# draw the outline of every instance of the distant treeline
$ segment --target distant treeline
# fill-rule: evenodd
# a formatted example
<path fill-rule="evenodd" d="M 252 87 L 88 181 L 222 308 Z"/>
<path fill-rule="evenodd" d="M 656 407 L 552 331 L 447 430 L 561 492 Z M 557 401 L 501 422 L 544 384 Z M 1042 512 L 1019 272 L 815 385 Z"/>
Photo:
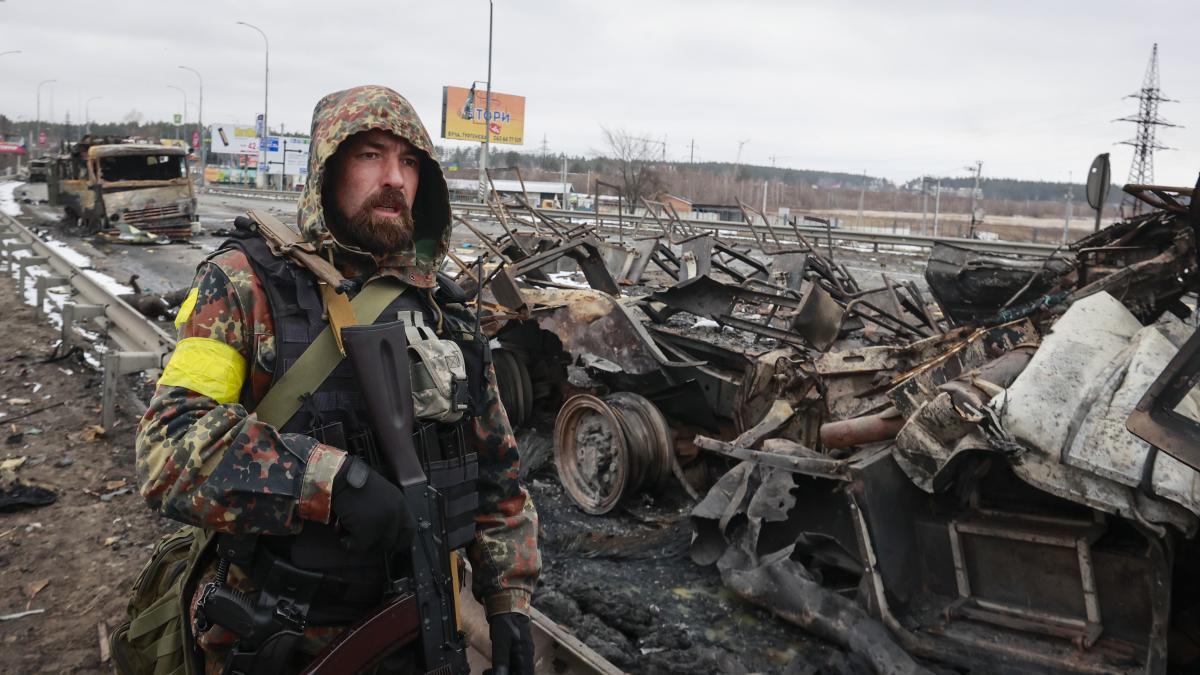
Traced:
<path fill-rule="evenodd" d="M 752 165 L 736 165 L 737 181 L 760 183 L 767 180 L 789 186 L 816 187 L 858 191 L 864 182 L 863 174 Z M 985 199 L 1024 202 L 1062 202 L 1069 190 L 1073 189 L 1076 202 L 1086 202 L 1085 185 L 1003 178 L 990 178 L 984 175 L 981 180 L 981 191 Z M 543 156 L 539 153 L 500 149 L 507 146 L 492 146 L 491 167 L 519 166 L 524 171 L 538 170 L 553 173 L 562 170 L 562 155 Z M 667 172 L 705 173 L 726 177 L 731 177 L 736 166 L 728 162 L 654 162 Z M 590 172 L 603 175 L 616 173 L 616 161 L 601 157 L 568 156 L 567 171 L 574 174 Z M 444 164 L 465 169 L 476 169 L 478 165 L 478 147 L 473 147 L 438 148 Z M 898 185 L 885 178 L 867 175 L 865 179 L 868 191 L 902 190 L 919 193 L 921 181 L 919 177 Z M 940 177 L 943 190 L 968 189 L 973 186 L 973 177 Z M 1120 186 L 1110 185 L 1110 202 L 1120 201 Z M 938 177 L 930 177 L 931 184 Z"/>
<path fill-rule="evenodd" d="M 736 182 L 761 183 L 766 180 L 786 186 L 851 190 L 859 190 L 865 180 L 861 174 L 752 165 L 738 165 L 728 162 L 651 162 L 666 174 L 709 174 L 727 181 L 737 169 Z M 985 177 L 981 181 L 981 190 L 985 199 L 1018 202 L 1062 202 L 1069 189 L 1073 189 L 1076 201 L 1086 202 L 1085 186 L 1081 184 Z M 194 123 L 179 127 L 168 121 L 141 121 L 134 112 L 130 120 L 119 122 L 91 123 L 91 132 L 95 134 L 158 138 L 181 138 L 188 141 L 196 127 Z M 523 171 L 557 173 L 562 170 L 562 156 L 506 149 L 510 146 L 493 146 L 490 165 L 496 168 L 518 166 Z M 603 157 L 568 156 L 567 171 L 572 174 L 591 174 L 610 177 L 618 172 L 616 160 Z M 438 149 L 443 163 L 447 168 L 478 169 L 478 147 L 458 146 Z M 85 125 L 43 122 L 40 127 L 47 137 L 47 147 L 57 147 L 61 141 L 76 141 L 84 134 Z M 0 114 L 0 135 L 10 138 L 22 135 L 30 145 L 34 142 L 38 125 L 35 121 L 16 121 Z M 920 191 L 920 176 L 898 185 L 887 179 L 868 175 L 865 179 L 868 191 Z M 968 176 L 940 177 L 943 189 L 949 190 L 972 187 L 974 178 Z M 1120 185 L 1110 187 L 1110 202 L 1120 201 Z M 700 201 L 721 201 L 696 194 Z"/>

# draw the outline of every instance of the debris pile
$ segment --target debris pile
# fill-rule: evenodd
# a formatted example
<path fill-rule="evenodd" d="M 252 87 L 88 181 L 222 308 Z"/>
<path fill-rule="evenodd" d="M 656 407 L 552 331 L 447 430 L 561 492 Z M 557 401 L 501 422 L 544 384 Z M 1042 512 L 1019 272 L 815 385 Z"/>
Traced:
<path fill-rule="evenodd" d="M 1137 672 L 1200 664 L 1188 616 L 1200 607 L 1200 593 L 1186 573 L 1200 516 L 1200 472 L 1125 431 L 1126 418 L 1194 329 L 1181 320 L 1193 314 L 1200 282 L 1190 190 L 1138 185 L 1134 192 L 1159 210 L 1111 226 L 1040 259 L 937 244 L 930 255 L 923 285 L 882 276 L 882 285 L 865 289 L 829 248 L 819 249 L 794 225 L 782 232 L 761 213 L 741 204 L 750 239 L 698 228 L 664 205 L 643 201 L 658 227 L 653 233 L 611 224 L 562 222 L 520 200 L 490 203 L 501 236 L 491 238 L 480 223 L 462 220 L 481 240 L 485 256 L 473 262 L 454 255 L 462 285 L 482 289 L 486 331 L 495 339 L 502 394 L 515 424 L 533 423 L 537 412 L 556 411 L 554 459 L 563 490 L 586 514 L 615 514 L 643 493 L 693 495 L 691 557 L 698 566 L 716 566 L 725 585 L 739 596 L 850 651 L 875 672 L 924 672 L 920 658 L 988 671 Z M 1173 405 L 1176 414 L 1200 422 L 1200 392 L 1185 391 Z M 563 282 L 576 271 L 586 284 Z"/>

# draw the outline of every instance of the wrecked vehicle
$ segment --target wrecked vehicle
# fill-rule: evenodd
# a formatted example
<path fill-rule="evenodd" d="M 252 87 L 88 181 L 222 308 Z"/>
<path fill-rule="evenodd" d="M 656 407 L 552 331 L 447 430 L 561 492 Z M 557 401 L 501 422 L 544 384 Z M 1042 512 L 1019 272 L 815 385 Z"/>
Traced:
<path fill-rule="evenodd" d="M 610 518 L 643 496 L 682 491 L 693 496 L 691 561 L 713 568 L 733 594 L 846 649 L 863 672 L 923 673 L 926 659 L 981 673 L 1156 673 L 1200 667 L 1200 590 L 1191 579 L 1200 510 L 1200 388 L 1200 337 L 1175 356 L 1195 328 L 1180 320 L 1193 312 L 1200 281 L 1189 189 L 1154 188 L 1159 210 L 1112 225 L 1044 258 L 995 254 L 938 244 L 931 254 L 924 287 L 882 276 L 882 287 L 866 288 L 796 231 L 781 233 L 743 204 L 755 245 L 690 228 L 667 211 L 658 232 L 613 243 L 595 229 L 555 220 L 523 204 L 493 206 L 504 233 L 496 240 L 472 226 L 492 255 L 473 266 L 460 261 L 462 281 L 482 282 L 505 406 L 524 422 L 537 410 L 556 410 L 553 453 L 559 484 L 581 511 Z M 1143 395 L 1170 361 L 1168 382 Z"/>
<path fill-rule="evenodd" d="M 49 181 L 50 167 L 51 162 L 50 158 L 42 157 L 29 160 L 28 171 L 28 182 L 33 183 L 45 183 Z"/>
<path fill-rule="evenodd" d="M 927 381 L 897 383 L 887 396 L 904 421 L 892 439 L 860 443 L 849 453 L 815 450 L 784 437 L 696 440 L 701 447 L 746 460 L 720 481 L 693 513 L 696 531 L 691 555 L 698 563 L 716 563 L 733 591 L 854 650 L 853 623 L 829 616 L 825 608 L 840 601 L 836 588 L 847 588 L 908 653 L 983 672 L 1165 672 L 1170 658 L 1187 660 L 1187 632 L 1168 640 L 1174 612 L 1198 604 L 1183 563 L 1200 519 L 1200 473 L 1169 457 L 1156 457 L 1149 445 L 1124 432 L 1124 420 L 1155 374 L 1166 364 L 1184 327 L 1178 323 L 1144 326 L 1112 296 L 1102 292 L 1073 304 L 1041 339 L 1029 324 L 1008 326 L 1021 331 L 1019 339 L 961 362 L 940 358 L 918 369 Z M 879 645 L 868 645 L 862 655 L 881 666 L 895 656 Z M 1191 414 L 1200 409 L 1200 395 L 1185 403 Z"/>
<path fill-rule="evenodd" d="M 185 148 L 126 142 L 119 138 L 86 136 L 66 154 L 59 157 L 51 164 L 50 202 L 62 206 L 65 215 L 64 224 L 69 228 L 91 233 L 115 230 L 123 234 L 136 234 L 140 231 L 174 240 L 186 240 L 192 235 L 197 216 L 196 198 L 188 170 Z"/>

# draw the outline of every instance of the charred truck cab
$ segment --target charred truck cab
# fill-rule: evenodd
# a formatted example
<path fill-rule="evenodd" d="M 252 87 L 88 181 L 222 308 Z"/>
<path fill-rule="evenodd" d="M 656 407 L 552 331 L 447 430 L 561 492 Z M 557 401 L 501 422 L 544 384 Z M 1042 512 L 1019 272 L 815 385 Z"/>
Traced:
<path fill-rule="evenodd" d="M 63 206 L 65 213 L 65 224 L 90 233 L 115 229 L 127 234 L 134 228 L 174 240 L 185 240 L 192 236 L 197 207 L 193 185 L 189 177 L 185 148 L 130 142 L 112 138 L 88 136 L 54 162 L 50 190 L 50 202 Z"/>

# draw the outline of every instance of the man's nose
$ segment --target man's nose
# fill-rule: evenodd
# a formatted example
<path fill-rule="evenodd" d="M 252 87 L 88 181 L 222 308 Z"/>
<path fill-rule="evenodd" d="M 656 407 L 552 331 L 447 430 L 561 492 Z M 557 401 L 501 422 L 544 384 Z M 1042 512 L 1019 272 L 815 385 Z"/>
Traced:
<path fill-rule="evenodd" d="M 384 185 L 389 187 L 402 188 L 406 187 L 406 177 L 402 159 L 396 158 L 387 162 L 385 166 Z"/>

